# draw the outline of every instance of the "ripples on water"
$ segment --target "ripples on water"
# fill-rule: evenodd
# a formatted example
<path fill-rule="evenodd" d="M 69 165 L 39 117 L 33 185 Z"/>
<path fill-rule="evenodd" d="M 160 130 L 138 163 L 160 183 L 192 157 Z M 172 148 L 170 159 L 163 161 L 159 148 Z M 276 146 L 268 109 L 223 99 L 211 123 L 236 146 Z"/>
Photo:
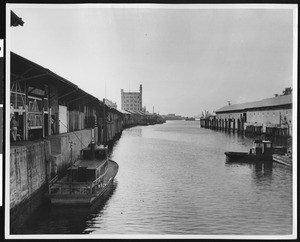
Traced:
<path fill-rule="evenodd" d="M 119 172 L 115 180 L 114 189 L 106 201 L 99 203 L 97 207 L 91 209 L 73 208 L 62 209 L 56 208 L 42 208 L 19 232 L 26 233 L 44 234 L 48 233 L 65 234 L 76 234 L 80 233 L 93 234 L 177 234 L 214 235 L 228 234 L 237 235 L 283 235 L 292 233 L 292 173 L 290 168 L 274 163 L 273 165 L 227 162 L 224 153 L 226 151 L 248 151 L 252 144 L 250 139 L 235 134 L 199 128 L 199 122 L 187 121 L 171 121 L 161 125 L 137 127 L 124 130 L 121 138 L 116 144 L 111 154 L 111 158 L 119 163 Z"/>

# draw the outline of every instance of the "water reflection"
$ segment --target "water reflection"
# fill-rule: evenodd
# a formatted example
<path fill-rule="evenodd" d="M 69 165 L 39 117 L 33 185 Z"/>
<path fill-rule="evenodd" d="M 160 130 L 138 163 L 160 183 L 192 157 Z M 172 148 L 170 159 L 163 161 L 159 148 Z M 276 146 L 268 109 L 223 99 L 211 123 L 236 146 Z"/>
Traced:
<path fill-rule="evenodd" d="M 234 161 L 231 159 L 227 157 L 225 163 L 227 167 L 233 167 L 233 169 L 237 167 L 238 166 L 242 166 L 247 167 L 251 170 L 253 171 L 253 178 L 256 180 L 262 177 L 267 177 L 271 178 L 272 174 L 273 164 L 273 162 L 269 161 L 255 161 L 251 162 L 247 161 L 246 162 L 241 160 L 239 161 Z"/>
<path fill-rule="evenodd" d="M 50 233 L 55 229 L 57 233 L 126 234 L 186 234 L 203 235 L 226 234 L 263 234 L 274 235 L 291 233 L 292 226 L 292 186 L 291 169 L 283 167 L 277 164 L 232 162 L 225 160 L 225 151 L 248 151 L 252 144 L 252 140 L 237 133 L 221 132 L 199 128 L 199 123 L 180 121 L 161 125 L 138 127 L 124 130 L 121 138 L 115 145 L 111 154 L 111 158 L 119 163 L 120 168 L 115 181 L 116 186 L 111 197 L 105 202 L 96 206 L 92 212 L 76 211 L 71 212 L 61 211 L 52 213 L 52 209 L 36 216 L 26 233 Z"/>
<path fill-rule="evenodd" d="M 226 156 L 226 161 L 225 163 L 226 167 L 230 167 L 233 169 L 237 169 L 238 167 L 242 167 L 252 171 L 251 176 L 252 178 L 252 182 L 257 186 L 261 186 L 266 187 L 264 186 L 269 186 L 272 181 L 273 162 L 267 161 L 268 162 L 262 161 L 249 162 L 237 161 L 233 161 L 227 157 Z"/>
<path fill-rule="evenodd" d="M 272 175 L 272 173 L 273 163 L 271 162 L 256 162 L 258 163 L 254 163 L 255 170 L 255 174 L 258 176 L 264 175 L 262 176 L 268 176 Z"/>
<path fill-rule="evenodd" d="M 221 131 L 214 131 L 220 133 L 221 133 L 226 136 L 234 139 L 239 143 L 243 144 L 244 145 L 248 145 L 252 146 L 252 141 L 255 139 L 266 139 L 271 141 L 274 147 L 275 146 L 283 146 L 287 147 L 288 150 L 292 148 L 292 138 L 290 137 L 269 137 L 265 135 L 259 135 L 261 136 L 253 135 L 246 135 L 236 132 L 224 130 L 219 130 Z"/>
<path fill-rule="evenodd" d="M 104 196 L 97 200 L 91 207 L 87 206 L 51 206 L 51 204 L 46 204 L 38 209 L 28 220 L 25 225 L 18 229 L 15 234 L 31 234 L 33 229 L 35 234 L 72 234 L 85 233 L 85 234 L 93 232 L 97 227 L 95 223 L 97 217 L 102 216 L 103 210 L 117 189 L 118 183 L 117 181 L 114 181 L 111 187 L 104 195 Z"/>
<path fill-rule="evenodd" d="M 96 213 L 96 214 L 101 211 L 106 204 L 108 202 L 115 192 L 118 186 L 118 182 L 116 178 L 113 182 L 113 183 L 109 190 L 94 203 L 93 204 L 90 208 L 90 210 L 92 213 Z"/>
<path fill-rule="evenodd" d="M 139 127 L 130 128 L 127 130 L 125 131 L 127 132 L 129 136 L 134 137 L 142 137 L 143 133 L 143 127 L 139 126 Z"/>

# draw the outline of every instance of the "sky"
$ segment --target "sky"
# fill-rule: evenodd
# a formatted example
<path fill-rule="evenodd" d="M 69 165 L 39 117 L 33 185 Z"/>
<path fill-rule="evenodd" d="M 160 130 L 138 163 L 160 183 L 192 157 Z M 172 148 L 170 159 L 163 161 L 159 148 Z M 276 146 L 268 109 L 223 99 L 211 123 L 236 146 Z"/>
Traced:
<path fill-rule="evenodd" d="M 73 7 L 65 7 L 61 5 L 16 5 L 8 5 L 25 22 L 22 27 L 8 27 L 9 35 L 8 46 L 10 50 L 48 69 L 74 83 L 87 92 L 101 100 L 105 97 L 117 103 L 121 109 L 121 88 L 125 91 L 139 91 L 139 85 L 143 84 L 143 104 L 149 112 L 155 111 L 164 114 L 174 113 L 185 116 L 192 116 L 200 114 L 205 110 L 212 112 L 226 105 L 228 100 L 233 104 L 259 100 L 281 94 L 285 87 L 293 87 L 293 10 L 273 8 L 221 8 L 216 5 L 204 9 L 200 4 L 187 7 L 170 5 L 152 6 L 130 5 L 77 5 Z"/>

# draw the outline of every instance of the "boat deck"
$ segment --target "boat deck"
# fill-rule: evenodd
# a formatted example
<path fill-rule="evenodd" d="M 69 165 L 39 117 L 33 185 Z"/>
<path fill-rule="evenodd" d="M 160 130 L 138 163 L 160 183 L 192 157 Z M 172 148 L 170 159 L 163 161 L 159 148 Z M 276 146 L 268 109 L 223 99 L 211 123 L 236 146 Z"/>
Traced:
<path fill-rule="evenodd" d="M 50 196 L 65 196 L 63 195 L 70 196 L 94 196 L 92 195 L 98 193 L 111 181 L 109 180 L 114 179 L 118 171 L 118 164 L 115 162 L 109 159 L 108 164 L 108 168 L 103 178 L 101 184 L 98 177 L 97 181 L 89 182 L 78 182 L 74 181 L 72 182 L 70 181 L 70 177 L 67 175 L 62 178 L 62 179 L 55 181 L 54 181 L 50 184 L 49 185 L 49 192 Z"/>
<path fill-rule="evenodd" d="M 104 160 L 105 159 L 101 160 L 102 161 L 94 159 L 96 160 L 79 160 L 74 163 L 72 167 L 73 170 L 78 168 L 79 167 L 87 167 L 87 169 L 95 169 L 103 164 L 106 161 Z M 70 168 L 68 170 L 72 168 L 70 166 Z"/>
<path fill-rule="evenodd" d="M 274 156 L 273 154 L 273 160 L 278 163 L 291 167 L 292 167 L 292 158 L 290 156 L 284 155 L 279 155 L 275 154 Z"/>

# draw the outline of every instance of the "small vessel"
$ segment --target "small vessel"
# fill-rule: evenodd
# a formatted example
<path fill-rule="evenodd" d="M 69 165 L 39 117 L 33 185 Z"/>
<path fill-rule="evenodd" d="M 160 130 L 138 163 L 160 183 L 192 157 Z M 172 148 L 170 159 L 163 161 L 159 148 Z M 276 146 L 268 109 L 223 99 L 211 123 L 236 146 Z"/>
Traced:
<path fill-rule="evenodd" d="M 274 154 L 273 157 L 273 161 L 287 166 L 292 167 L 292 158 L 291 156 L 287 154 L 283 155 Z"/>
<path fill-rule="evenodd" d="M 99 146 L 93 142 L 91 142 L 88 147 L 81 150 L 80 159 L 69 167 L 65 176 L 60 179 L 56 177 L 49 182 L 49 193 L 48 195 L 51 201 L 51 204 L 58 205 L 92 205 L 97 200 L 103 196 L 112 184 L 115 177 L 118 171 L 119 167 L 117 163 L 110 159 L 108 159 L 108 147 L 101 145 Z"/>
<path fill-rule="evenodd" d="M 272 156 L 274 152 L 273 150 L 272 143 L 271 141 L 267 140 L 256 139 L 253 143 L 253 147 L 251 148 L 249 152 L 225 152 L 225 155 L 232 161 L 272 161 L 273 157 Z"/>

